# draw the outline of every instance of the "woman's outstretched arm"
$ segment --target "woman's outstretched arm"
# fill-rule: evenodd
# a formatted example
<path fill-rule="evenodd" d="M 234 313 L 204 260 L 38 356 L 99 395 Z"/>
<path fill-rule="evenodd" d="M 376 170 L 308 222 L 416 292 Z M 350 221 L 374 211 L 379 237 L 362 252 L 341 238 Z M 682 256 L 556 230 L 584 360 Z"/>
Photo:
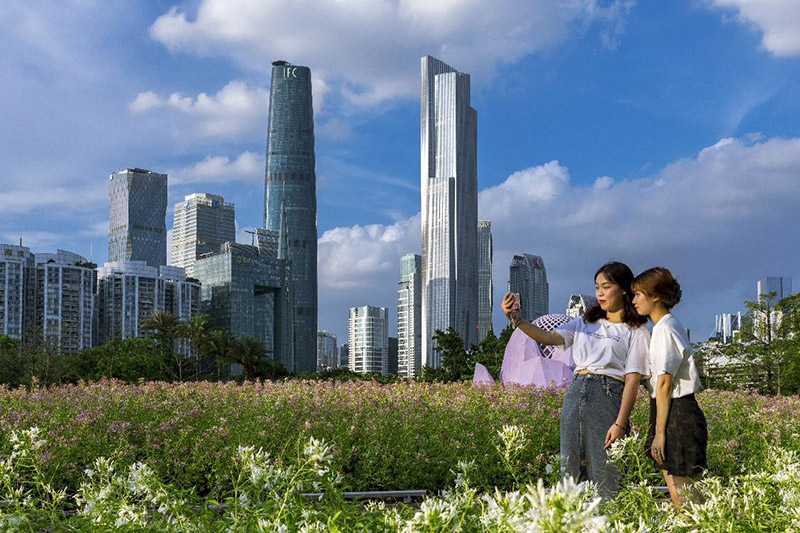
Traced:
<path fill-rule="evenodd" d="M 521 318 L 517 314 L 519 310 L 514 307 L 514 298 L 513 293 L 509 292 L 505 294 L 502 303 L 502 307 L 503 311 L 510 321 L 532 339 L 542 344 L 549 345 L 561 345 L 565 342 L 563 338 L 555 332 L 542 329 Z"/>

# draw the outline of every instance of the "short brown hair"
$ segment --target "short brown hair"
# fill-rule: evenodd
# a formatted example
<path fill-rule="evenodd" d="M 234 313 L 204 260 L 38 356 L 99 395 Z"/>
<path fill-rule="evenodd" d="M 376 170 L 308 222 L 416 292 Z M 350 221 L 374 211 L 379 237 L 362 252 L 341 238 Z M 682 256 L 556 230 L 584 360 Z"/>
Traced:
<path fill-rule="evenodd" d="M 663 304 L 670 309 L 680 302 L 682 294 L 680 284 L 668 269 L 661 267 L 654 267 L 643 272 L 636 276 L 631 283 L 633 291 L 640 291 L 649 297 L 658 296 Z"/>

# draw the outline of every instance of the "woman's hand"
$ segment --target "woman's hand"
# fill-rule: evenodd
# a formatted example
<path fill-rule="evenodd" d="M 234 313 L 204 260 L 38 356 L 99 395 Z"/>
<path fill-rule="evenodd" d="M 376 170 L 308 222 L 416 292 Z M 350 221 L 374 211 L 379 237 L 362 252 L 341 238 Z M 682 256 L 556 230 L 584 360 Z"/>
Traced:
<path fill-rule="evenodd" d="M 664 463 L 666 459 L 665 450 L 665 434 L 663 433 L 656 432 L 652 443 L 650 452 L 652 457 L 659 465 Z"/>
<path fill-rule="evenodd" d="M 501 306 L 505 315 L 509 317 L 519 311 L 519 305 L 515 293 L 507 292 L 504 296 Z"/>
<path fill-rule="evenodd" d="M 604 449 L 610 448 L 612 444 L 616 441 L 625 437 L 626 433 L 625 429 L 621 427 L 615 423 L 608 430 L 605 438 L 605 442 Z"/>

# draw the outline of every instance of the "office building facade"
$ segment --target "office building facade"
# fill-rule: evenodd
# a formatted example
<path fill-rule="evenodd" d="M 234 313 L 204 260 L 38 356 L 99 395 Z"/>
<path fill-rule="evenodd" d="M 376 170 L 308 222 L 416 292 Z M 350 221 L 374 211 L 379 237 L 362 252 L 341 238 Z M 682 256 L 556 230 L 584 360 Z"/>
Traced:
<path fill-rule="evenodd" d="M 544 262 L 540 256 L 528 254 L 513 255 L 509 273 L 509 291 L 519 293 L 521 298 L 521 306 L 520 315 L 530 321 L 549 313 L 549 289 Z"/>
<path fill-rule="evenodd" d="M 767 277 L 757 281 L 757 301 L 762 300 L 762 296 L 771 293 L 775 293 L 774 297 L 767 302 L 771 305 L 776 303 L 781 299 L 791 294 L 792 294 L 792 277 Z"/>
<path fill-rule="evenodd" d="M 175 204 L 170 255 L 170 265 L 184 268 L 187 277 L 194 277 L 194 262 L 202 255 L 218 252 L 223 243 L 236 241 L 234 204 L 225 202 L 222 196 L 205 193 L 194 193 L 186 196 L 184 200 Z"/>
<path fill-rule="evenodd" d="M 167 175 L 136 168 L 128 168 L 112 173 L 109 177 L 109 203 L 110 211 L 108 257 L 108 262 L 143 261 L 155 268 L 167 264 L 166 247 L 166 228 L 165 221 L 167 201 Z"/>
<path fill-rule="evenodd" d="M 422 230 L 422 344 L 423 364 L 433 367 L 440 366 L 440 355 L 434 348 L 433 336 L 437 330 L 444 331 L 451 327 L 461 336 L 467 347 L 477 342 L 478 311 L 477 206 L 477 113 L 470 105 L 470 75 L 457 71 L 440 60 L 425 55 L 421 60 L 421 208 Z"/>
<path fill-rule="evenodd" d="M 492 318 L 493 306 L 493 286 L 492 273 L 493 247 L 491 227 L 491 221 L 478 221 L 478 228 L 478 338 L 479 342 L 483 340 L 489 332 L 493 330 Z"/>
<path fill-rule="evenodd" d="M 397 372 L 400 377 L 409 378 L 417 377 L 421 369 L 421 309 L 421 255 L 407 254 L 401 258 L 401 277 L 398 292 L 398 368 Z"/>
<path fill-rule="evenodd" d="M 321 329 L 317 336 L 317 371 L 322 372 L 333 370 L 339 368 L 339 351 L 337 345 L 337 336 L 330 332 Z"/>
<path fill-rule="evenodd" d="M 349 367 L 351 371 L 361 374 L 374 373 L 386 376 L 389 368 L 388 325 L 388 313 L 385 307 L 362 306 L 350 308 L 349 315 Z"/>
<path fill-rule="evenodd" d="M 284 61 L 274 61 L 272 70 L 267 140 L 265 191 L 265 229 L 282 234 L 281 240 L 284 244 L 280 258 L 286 260 L 290 266 L 295 364 L 297 371 L 314 371 L 316 367 L 316 350 L 318 314 L 317 285 L 317 246 L 315 161 L 313 107 L 310 68 L 302 66 L 292 65 Z"/>
<path fill-rule="evenodd" d="M 223 245 L 218 253 L 196 259 L 194 272 L 201 285 L 201 312 L 210 316 L 215 325 L 230 332 L 235 337 L 252 336 L 262 341 L 273 358 L 291 372 L 297 371 L 294 356 L 293 328 L 291 318 L 291 299 L 289 277 L 289 268 L 286 261 L 280 260 L 256 246 L 228 242 Z"/>
<path fill-rule="evenodd" d="M 571 318 L 577 318 L 583 315 L 587 309 L 596 303 L 596 299 L 591 296 L 580 294 L 573 294 L 569 298 L 565 314 Z"/>

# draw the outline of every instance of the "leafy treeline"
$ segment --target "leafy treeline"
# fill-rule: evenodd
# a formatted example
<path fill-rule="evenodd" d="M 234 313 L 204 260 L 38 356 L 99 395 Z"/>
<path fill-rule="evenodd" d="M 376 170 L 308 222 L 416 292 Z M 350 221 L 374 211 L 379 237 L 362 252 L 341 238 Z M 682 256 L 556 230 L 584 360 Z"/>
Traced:
<path fill-rule="evenodd" d="M 760 295 L 759 301 L 745 301 L 747 310 L 738 339 L 728 344 L 710 342 L 697 345 L 696 357 L 706 387 L 732 390 L 743 386 L 768 394 L 800 394 L 800 293 L 792 294 L 776 301 L 776 292 Z"/>
<path fill-rule="evenodd" d="M 0 383 L 12 386 L 52 385 L 111 378 L 131 383 L 139 381 L 189 381 L 231 379 L 275 379 L 287 375 L 285 368 L 271 359 L 263 343 L 255 337 L 234 338 L 228 331 L 212 327 L 210 319 L 207 315 L 198 315 L 185 322 L 167 312 L 157 312 L 141 326 L 150 335 L 142 338 L 114 339 L 103 345 L 73 353 L 60 353 L 57 345 L 37 335 L 30 335 L 22 340 L 0 335 Z"/>

